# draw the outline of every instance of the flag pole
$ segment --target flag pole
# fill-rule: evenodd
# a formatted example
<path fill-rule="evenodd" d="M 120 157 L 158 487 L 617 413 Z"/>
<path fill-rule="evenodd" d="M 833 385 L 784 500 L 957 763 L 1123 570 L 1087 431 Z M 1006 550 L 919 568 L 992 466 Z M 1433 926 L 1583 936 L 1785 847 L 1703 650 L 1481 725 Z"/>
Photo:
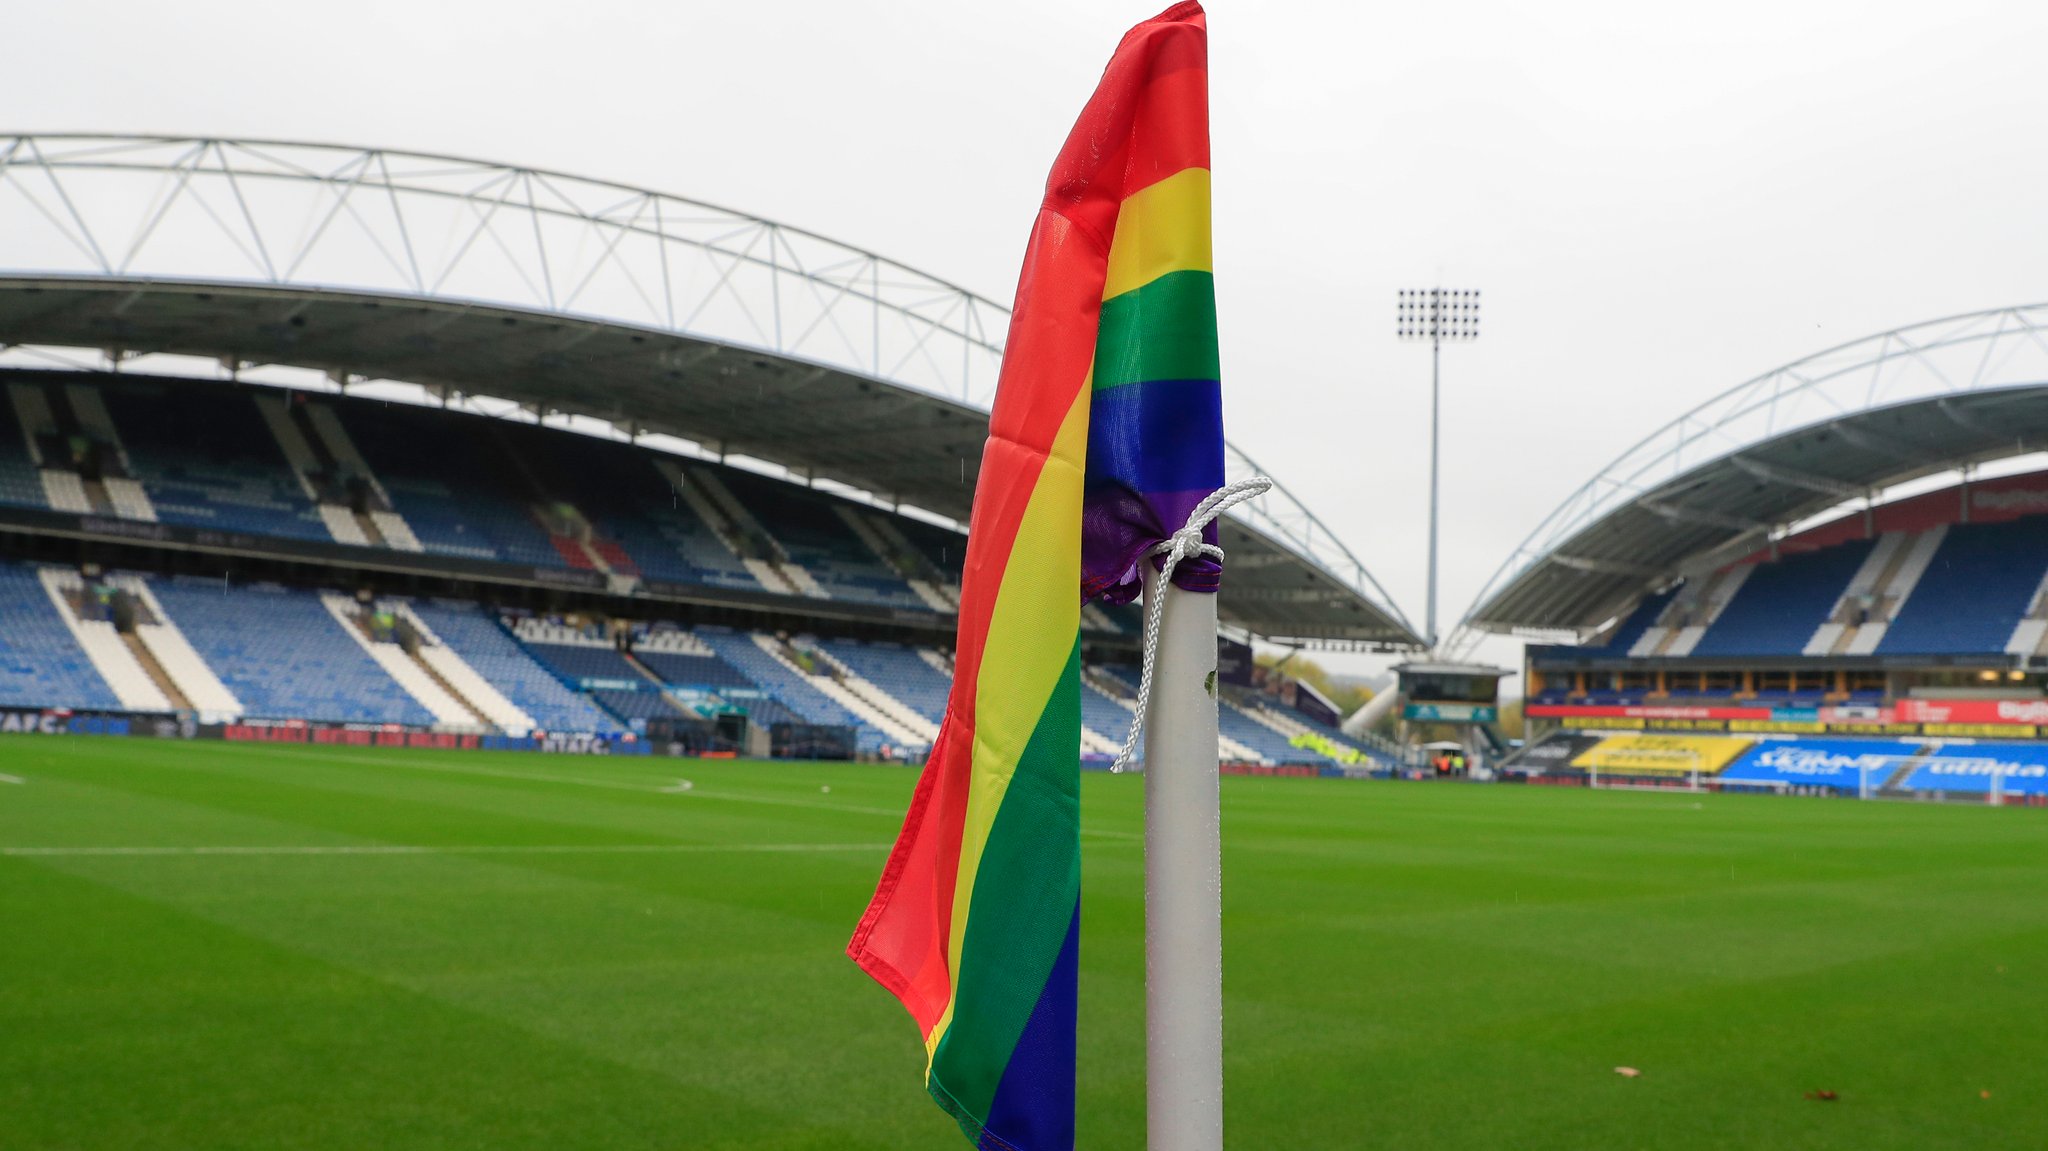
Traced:
<path fill-rule="evenodd" d="M 1147 1098 L 1148 1147 L 1153 1151 L 1222 1151 L 1222 1018 L 1218 711 L 1215 695 L 1217 611 L 1215 594 L 1178 590 L 1147 562 L 1145 598 L 1165 594 L 1145 740 L 1145 823 Z"/>

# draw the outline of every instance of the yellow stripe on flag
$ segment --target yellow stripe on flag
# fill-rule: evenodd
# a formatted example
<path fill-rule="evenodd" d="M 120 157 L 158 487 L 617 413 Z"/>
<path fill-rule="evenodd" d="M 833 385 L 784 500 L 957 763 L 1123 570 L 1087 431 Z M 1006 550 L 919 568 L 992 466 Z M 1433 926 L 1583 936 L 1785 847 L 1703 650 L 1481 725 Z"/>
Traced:
<path fill-rule="evenodd" d="M 948 949 L 948 969 L 953 993 L 943 1014 L 926 1039 L 928 1065 L 952 1019 L 968 917 L 979 864 L 1012 775 L 1072 655 L 1080 618 L 1080 558 L 1078 545 L 1092 379 L 1083 384 L 1062 423 L 1020 523 L 992 612 L 976 693 L 972 783 L 964 819 Z"/>
<path fill-rule="evenodd" d="M 1137 192 L 1121 203 L 1112 241 L 1103 299 L 1108 299 L 1144 285 L 1165 274 L 1186 271 L 1212 272 L 1210 173 L 1206 168 L 1190 167 Z"/>

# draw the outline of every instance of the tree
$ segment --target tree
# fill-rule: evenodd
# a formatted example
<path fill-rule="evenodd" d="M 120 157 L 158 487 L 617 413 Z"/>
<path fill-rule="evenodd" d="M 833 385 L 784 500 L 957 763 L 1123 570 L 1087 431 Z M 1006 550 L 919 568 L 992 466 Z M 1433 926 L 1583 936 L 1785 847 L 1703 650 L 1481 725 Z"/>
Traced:
<path fill-rule="evenodd" d="M 1315 661 L 1296 654 L 1290 659 L 1285 653 L 1257 653 L 1254 658 L 1257 665 L 1271 670 L 1284 661 L 1285 666 L 1279 668 L 1280 674 L 1308 684 L 1335 704 L 1341 714 L 1347 715 L 1373 697 L 1374 693 L 1362 684 L 1334 679 L 1328 671 Z"/>

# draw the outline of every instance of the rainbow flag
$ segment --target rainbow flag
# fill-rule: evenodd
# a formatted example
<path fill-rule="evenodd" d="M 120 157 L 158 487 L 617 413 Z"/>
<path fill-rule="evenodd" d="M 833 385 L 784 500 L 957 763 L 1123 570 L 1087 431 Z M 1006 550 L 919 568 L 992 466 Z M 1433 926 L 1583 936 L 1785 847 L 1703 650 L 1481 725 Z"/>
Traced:
<path fill-rule="evenodd" d="M 1127 602 L 1138 592 L 1144 552 L 1182 526 L 1194 505 L 1223 483 L 1223 450 L 1211 256 L 1205 16 L 1197 3 L 1181 3 L 1127 33 L 1054 164 L 1026 252 L 971 518 L 953 683 L 947 713 L 876 893 L 847 950 L 860 966 L 902 1000 L 926 1040 L 928 1091 L 978 1147 L 1022 1151 L 1073 1147 L 1079 911 L 1080 606 L 1087 596 Z M 1179 565 L 1174 582 L 1190 590 L 1215 591 L 1221 570 L 1201 557 Z"/>

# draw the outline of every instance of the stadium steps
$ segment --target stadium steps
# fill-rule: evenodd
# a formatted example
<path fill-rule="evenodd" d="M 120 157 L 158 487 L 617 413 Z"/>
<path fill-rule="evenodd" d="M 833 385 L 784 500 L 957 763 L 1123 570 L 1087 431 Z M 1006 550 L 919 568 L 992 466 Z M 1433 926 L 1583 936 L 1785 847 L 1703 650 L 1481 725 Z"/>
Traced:
<path fill-rule="evenodd" d="M 1135 722 L 1136 702 L 1135 690 L 1117 676 L 1097 668 L 1091 668 L 1084 664 L 1082 674 L 1084 690 L 1093 690 L 1131 714 L 1131 722 Z M 1271 763 L 1274 759 L 1221 729 L 1219 723 L 1219 750 L 1223 759 L 1236 762 Z M 1124 740 L 1128 734 L 1128 721 L 1113 740 L 1103 737 L 1105 743 L 1109 744 L 1108 754 L 1115 755 L 1121 752 Z M 1134 751 L 1136 758 L 1142 760 L 1143 750 L 1142 745 Z M 1084 704 L 1084 717 L 1089 710 Z"/>
<path fill-rule="evenodd" d="M 1295 744 L 1295 740 L 1304 736 L 1317 737 L 1339 747 L 1349 747 L 1366 755 L 1368 759 L 1373 758 L 1370 752 L 1356 746 L 1352 738 L 1317 729 L 1304 721 L 1258 704 L 1242 705 L 1226 700 L 1219 700 L 1221 706 L 1229 707 L 1243 715 L 1253 722 L 1286 738 L 1291 746 L 1320 755 L 1334 763 L 1344 764 L 1342 757 L 1327 754 L 1312 744 Z"/>
<path fill-rule="evenodd" d="M 89 385 L 71 384 L 64 387 L 64 397 L 78 427 L 87 437 L 112 451 L 119 474 L 102 474 L 97 481 L 85 480 L 87 494 L 103 496 L 107 509 L 116 517 L 147 522 L 157 522 L 159 517 L 149 496 L 140 483 L 133 479 L 126 448 L 97 388 Z M 96 482 L 99 493 L 92 492 Z"/>
<path fill-rule="evenodd" d="M 822 674 L 816 671 L 806 672 L 795 657 L 795 649 L 788 643 L 757 634 L 756 641 L 771 655 L 799 674 L 806 675 L 817 689 L 865 722 L 887 734 L 897 744 L 904 747 L 929 747 L 936 737 L 936 726 L 915 713 L 871 683 L 854 674 L 823 648 L 813 647 L 805 652 L 814 664 L 825 669 Z"/>
<path fill-rule="evenodd" d="M 912 747 L 920 742 L 915 735 L 848 690 L 830 675 L 806 670 L 798 659 L 796 652 L 783 641 L 762 633 L 753 633 L 750 638 L 769 658 L 861 723 L 899 744 Z"/>
<path fill-rule="evenodd" d="M 1849 641 L 1840 645 L 1839 652 L 1846 655 L 1870 655 L 1875 653 L 1904 609 L 1907 601 L 1919 584 L 1947 536 L 1948 526 L 1941 526 L 1911 537 L 1910 543 L 1902 547 L 1887 571 L 1874 586 L 1873 595 L 1877 602 L 1870 621 L 1861 626 Z"/>
<path fill-rule="evenodd" d="M 620 654 L 626 663 L 647 680 L 651 687 L 668 709 L 678 716 L 695 718 L 696 714 L 677 699 L 669 689 L 664 679 L 631 650 L 621 650 Z"/>
<path fill-rule="evenodd" d="M 844 639 L 821 639 L 816 641 L 838 662 L 853 673 L 868 681 L 930 725 L 933 735 L 942 727 L 950 693 L 951 676 L 940 669 L 944 665 L 928 659 L 915 647 L 885 642 L 866 642 Z"/>
<path fill-rule="evenodd" d="M 327 499 L 315 480 L 325 469 L 319 456 L 292 415 L 286 400 L 276 396 L 256 396 L 254 401 L 265 423 L 306 495 L 314 504 L 323 524 L 336 542 L 358 546 L 382 546 L 384 542 L 367 515 Z"/>
<path fill-rule="evenodd" d="M 2026 613 L 2015 626 L 2004 648 L 2008 654 L 2027 656 L 2042 654 L 2048 647 L 2048 572 L 2044 572 L 2033 593 Z"/>
<path fill-rule="evenodd" d="M 39 476 L 44 489 L 44 496 L 50 507 L 56 510 L 84 514 L 93 514 L 98 510 L 87 492 L 82 480 L 76 473 L 50 468 L 39 470 Z"/>
<path fill-rule="evenodd" d="M 638 570 L 618 543 L 601 538 L 590 518 L 567 495 L 568 485 L 549 481 L 556 477 L 553 468 L 545 478 L 541 470 L 545 457 L 519 450 L 506 426 L 496 423 L 488 430 L 493 441 L 527 489 L 530 515 L 549 536 L 550 543 L 570 569 L 595 570 L 605 575 L 615 592 L 629 595 L 638 578 Z"/>
<path fill-rule="evenodd" d="M 422 641 L 414 655 L 448 690 L 497 729 L 516 736 L 526 735 L 538 725 L 531 715 L 512 701 L 439 636 L 410 603 L 399 602 L 387 605 L 411 625 Z"/>
<path fill-rule="evenodd" d="M 374 641 L 366 631 L 361 613 L 348 597 L 333 593 L 322 593 L 321 602 L 352 640 L 410 696 L 433 716 L 437 726 L 456 730 L 488 728 L 488 724 L 480 714 L 442 685 L 440 678 L 396 643 Z"/>
<path fill-rule="evenodd" d="M 1889 582 L 1903 558 L 1906 533 L 1888 532 L 1882 534 L 1837 600 L 1826 621 L 1819 625 L 1802 650 L 1805 656 L 1826 656 L 1840 654 L 1853 642 L 1858 631 L 1879 619 L 1880 592 Z"/>
<path fill-rule="evenodd" d="M 728 515 L 714 503 L 702 481 L 710 474 L 703 469 L 683 467 L 671 461 L 661 460 L 656 463 L 686 507 L 740 563 L 762 588 L 772 593 L 790 595 L 797 594 L 794 586 L 773 564 L 750 554 L 750 550 L 741 540 L 737 527 Z"/>
<path fill-rule="evenodd" d="M 191 700 L 177 686 L 175 682 L 147 646 L 133 631 L 121 631 L 117 630 L 117 634 L 141 667 L 177 711 L 194 711 Z"/>
<path fill-rule="evenodd" d="M 1082 627 L 1112 634 L 1122 634 L 1123 628 L 1097 603 L 1090 602 L 1082 604 L 1081 613 Z"/>
<path fill-rule="evenodd" d="M 715 514 L 724 520 L 725 533 L 721 536 L 763 584 L 772 591 L 815 598 L 831 598 L 809 571 L 788 557 L 786 550 L 710 468 L 691 467 L 683 469 Z M 744 541 L 754 541 L 754 547 L 744 546 Z"/>
<path fill-rule="evenodd" d="M 1652 656 L 1684 657 L 1691 654 L 1733 600 L 1756 569 L 1757 565 L 1747 564 L 1717 572 L 1704 582 L 1697 596 L 1682 594 L 1674 597 L 1655 626 L 1649 627 L 1630 649 L 1629 656 L 1637 658 Z"/>
<path fill-rule="evenodd" d="M 1877 545 L 1874 540 L 1856 539 L 1813 550 L 1791 550 L 1770 561 L 1744 565 L 1751 573 L 1716 616 L 1703 638 L 1688 654 L 1698 657 L 1796 656 L 1806 647 L 1817 629 L 1831 618 L 1845 590 Z"/>
<path fill-rule="evenodd" d="M 356 445 L 335 410 L 326 404 L 311 401 L 288 408 L 309 435 L 307 441 L 330 461 L 336 475 L 349 475 L 361 480 L 372 498 L 358 515 L 362 530 L 367 537 L 395 550 L 424 553 L 424 547 L 409 524 L 397 510 L 386 489 Z"/>
<path fill-rule="evenodd" d="M 2033 608 L 2048 564 L 2048 521 L 2036 518 L 2003 522 L 1954 524 L 1910 593 L 1901 597 L 1902 603 L 1883 644 L 1877 650 L 1878 656 L 2003 653 L 2021 619 Z"/>
<path fill-rule="evenodd" d="M 57 425 L 45 392 L 40 385 L 21 383 L 9 383 L 8 388 L 9 400 L 32 462 L 39 467 L 46 465 L 41 445 L 44 439 L 57 436 Z"/>
<path fill-rule="evenodd" d="M 1873 794 L 1897 794 L 1903 792 L 1905 782 L 1937 749 L 1932 745 L 1926 745 L 1921 747 L 1918 753 L 1903 761 L 1883 782 L 1878 788 L 1874 789 Z"/>
<path fill-rule="evenodd" d="M 425 658 L 426 647 L 422 646 L 405 652 L 424 674 L 452 699 L 466 709 L 474 723 L 488 731 L 496 730 L 498 726 L 485 711 L 442 672 L 436 663 Z"/>
<path fill-rule="evenodd" d="M 407 609 L 449 656 L 431 655 L 450 682 L 462 684 L 462 673 L 451 670 L 457 662 L 465 665 L 507 702 L 498 721 L 505 730 L 519 735 L 519 725 L 550 731 L 615 731 L 617 722 L 599 710 L 587 697 L 567 687 L 520 643 L 509 625 L 472 605 L 428 600 L 411 603 Z M 474 691 L 465 693 L 478 706 L 490 703 L 485 693 Z"/>
<path fill-rule="evenodd" d="M 81 618 L 75 606 L 84 589 L 83 580 L 74 572 L 45 567 L 38 574 L 43 588 L 67 629 L 105 682 L 112 689 L 122 708 L 135 711 L 166 712 L 173 710 L 175 706 L 128 647 L 111 621 Z"/>
<path fill-rule="evenodd" d="M 97 510 L 88 495 L 79 476 L 45 457 L 42 447 L 44 442 L 58 438 L 59 428 L 46 391 L 39 384 L 10 383 L 8 387 L 9 398 L 31 459 L 36 465 L 45 503 L 54 510 L 91 515 Z"/>
<path fill-rule="evenodd" d="M 245 710 L 239 698 L 219 679 L 159 603 L 145 580 L 134 576 L 114 576 L 111 582 L 136 597 L 140 605 L 134 636 L 192 709 L 197 711 L 202 722 L 222 722 L 239 718 Z"/>
<path fill-rule="evenodd" d="M 380 546 L 382 542 L 380 534 L 373 538 L 374 527 L 369 524 L 367 516 L 337 505 L 323 502 L 316 505 L 316 509 L 324 525 L 333 539 L 341 543 L 359 546 Z"/>
<path fill-rule="evenodd" d="M 946 613 L 957 613 L 958 600 L 936 569 L 902 534 L 884 520 L 870 517 L 852 506 L 836 505 L 833 510 L 864 546 L 877 558 L 903 578 L 912 593 L 933 610 Z"/>

